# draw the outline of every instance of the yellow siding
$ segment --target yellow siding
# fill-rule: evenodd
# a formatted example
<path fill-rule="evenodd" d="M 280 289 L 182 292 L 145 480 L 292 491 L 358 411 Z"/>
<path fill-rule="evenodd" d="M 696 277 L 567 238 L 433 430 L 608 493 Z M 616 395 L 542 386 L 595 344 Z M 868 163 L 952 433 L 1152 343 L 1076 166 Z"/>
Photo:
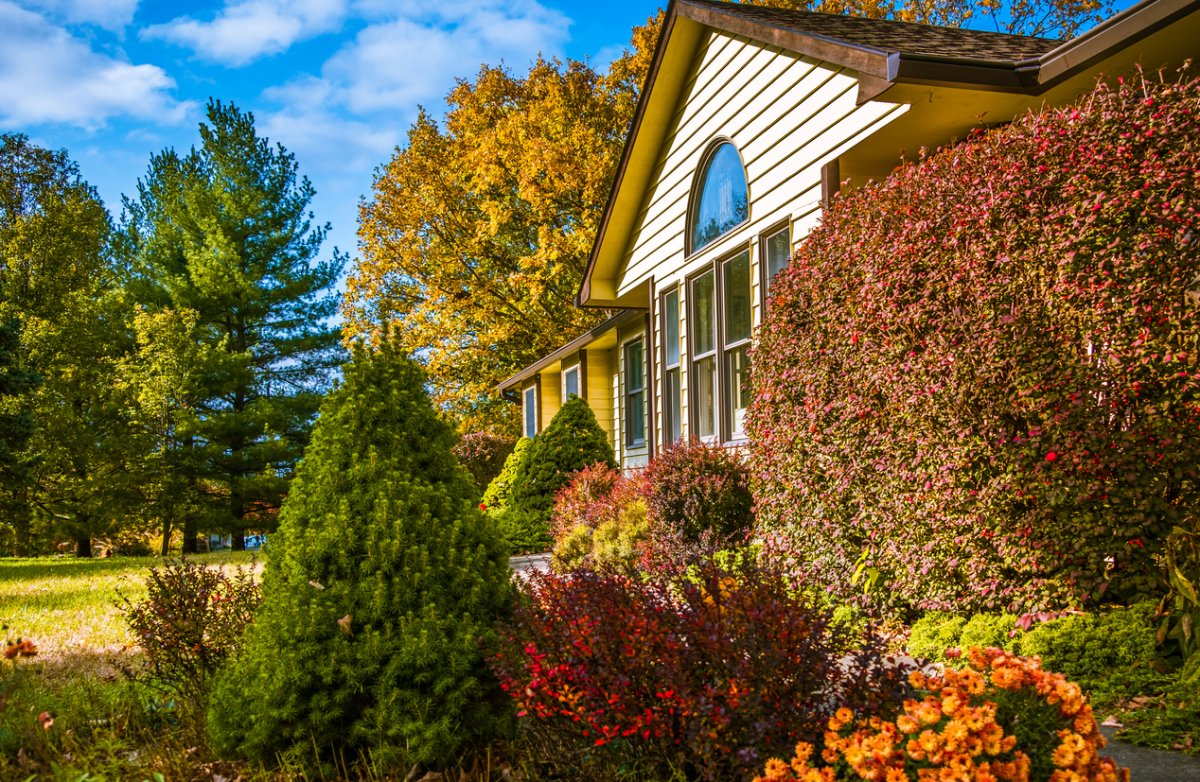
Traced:
<path fill-rule="evenodd" d="M 614 419 L 612 380 L 614 373 L 613 350 L 587 350 L 587 378 L 586 399 L 601 426 L 607 433 L 610 445 L 615 446 L 616 423 Z"/>
<path fill-rule="evenodd" d="M 548 426 L 561 407 L 562 402 L 561 393 L 561 377 L 558 371 L 544 371 L 540 373 L 541 383 L 540 389 L 541 393 L 540 405 L 541 425 L 543 431 Z"/>

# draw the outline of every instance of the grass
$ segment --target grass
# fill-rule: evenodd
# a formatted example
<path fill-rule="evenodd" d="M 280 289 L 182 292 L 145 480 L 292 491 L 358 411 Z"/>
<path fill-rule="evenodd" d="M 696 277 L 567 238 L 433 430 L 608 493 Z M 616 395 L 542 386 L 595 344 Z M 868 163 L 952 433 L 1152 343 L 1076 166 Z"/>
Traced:
<path fill-rule="evenodd" d="M 28 638 L 38 646 L 38 656 L 0 662 L 0 780 L 50 779 L 71 782 L 104 782 L 108 780 L 214 780 L 214 773 L 229 779 L 275 777 L 261 769 L 222 762 L 211 756 L 196 725 L 184 724 L 170 699 L 122 676 L 122 668 L 134 666 L 139 654 L 117 604 L 122 595 L 138 601 L 145 595 L 144 579 L 148 569 L 162 560 L 120 557 L 108 559 L 0 559 L 0 615 L 6 639 Z M 230 567 L 251 563 L 250 553 L 199 554 L 191 559 L 211 566 Z"/>

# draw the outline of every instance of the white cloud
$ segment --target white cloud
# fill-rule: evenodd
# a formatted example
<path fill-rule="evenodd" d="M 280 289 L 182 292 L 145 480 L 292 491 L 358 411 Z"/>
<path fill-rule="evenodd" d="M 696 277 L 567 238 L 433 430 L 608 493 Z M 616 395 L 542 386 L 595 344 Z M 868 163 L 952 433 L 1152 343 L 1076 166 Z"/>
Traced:
<path fill-rule="evenodd" d="M 56 19 L 73 24 L 90 24 L 113 31 L 119 31 L 130 24 L 138 6 L 138 0 L 26 0 L 25 5 L 47 13 Z"/>
<path fill-rule="evenodd" d="M 530 0 L 507 3 L 494 0 L 482 0 L 473 4 L 442 3 L 432 15 L 416 13 L 414 18 L 397 18 L 379 22 L 362 30 L 355 39 L 324 64 L 322 76 L 347 109 L 357 113 L 402 109 L 412 111 L 416 104 L 442 99 L 457 78 L 473 78 L 482 63 L 506 62 L 521 71 L 539 52 L 556 55 L 568 39 L 569 18 Z"/>
<path fill-rule="evenodd" d="M 18 128 L 49 123 L 64 123 L 88 129 L 100 127 L 112 117 L 130 116 L 161 123 L 173 123 L 182 120 L 193 107 L 190 103 L 177 101 L 169 94 L 175 86 L 173 79 L 159 67 L 151 65 L 135 65 L 95 51 L 85 42 L 50 24 L 36 14 L 0 0 L 0 126 Z"/>
<path fill-rule="evenodd" d="M 141 38 L 162 40 L 192 49 L 202 59 L 234 67 L 242 66 L 262 57 L 283 52 L 296 42 L 339 29 L 345 17 L 346 0 L 232 0 L 210 21 L 202 21 L 189 17 L 179 17 L 167 23 L 148 27 L 140 32 Z"/>

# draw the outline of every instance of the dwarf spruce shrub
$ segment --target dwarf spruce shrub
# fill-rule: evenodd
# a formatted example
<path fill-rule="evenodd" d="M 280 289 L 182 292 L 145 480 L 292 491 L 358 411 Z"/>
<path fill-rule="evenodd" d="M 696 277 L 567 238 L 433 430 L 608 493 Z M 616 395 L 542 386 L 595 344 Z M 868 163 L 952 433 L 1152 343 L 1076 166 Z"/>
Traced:
<path fill-rule="evenodd" d="M 239 653 L 219 675 L 209 710 L 210 731 L 217 750 L 269 761 L 276 753 L 352 760 L 364 756 L 379 764 L 449 764 L 472 745 L 492 739 L 503 726 L 509 712 L 485 663 L 483 648 L 493 621 L 507 610 L 510 591 L 505 551 L 493 526 L 477 508 L 470 479 L 450 452 L 456 436 L 429 405 L 422 371 L 386 342 L 373 353 L 359 352 L 345 370 L 343 382 L 324 402 L 309 446 L 280 515 L 280 532 L 273 534 L 263 581 L 263 603 Z"/>
<path fill-rule="evenodd" d="M 578 471 L 599 461 L 616 468 L 615 456 L 606 434 L 585 401 L 573 395 L 562 406 L 545 429 L 533 439 L 526 453 L 519 462 L 510 489 L 509 501 L 506 508 L 520 524 L 508 524 L 511 530 L 524 530 L 534 525 L 543 551 L 550 541 L 549 522 L 556 496 Z"/>
<path fill-rule="evenodd" d="M 497 512 L 503 510 L 508 504 L 513 484 L 516 479 L 520 465 L 532 443 L 532 439 L 521 437 L 506 458 L 500 471 L 496 477 L 492 479 L 485 489 L 482 500 L 486 510 L 490 512 Z"/>
<path fill-rule="evenodd" d="M 758 521 L 805 561 L 813 576 L 847 597 L 860 556 L 880 574 L 876 597 L 902 608 L 1041 611 L 1103 600 L 1129 602 L 1155 589 L 1153 557 L 1171 526 L 1200 512 L 1200 150 L 1200 80 L 1163 81 L 1143 77 L 1112 87 L 1101 85 L 1076 105 L 1026 116 L 897 169 L 885 181 L 841 195 L 775 282 L 755 352 L 755 396 L 749 418 Z"/>

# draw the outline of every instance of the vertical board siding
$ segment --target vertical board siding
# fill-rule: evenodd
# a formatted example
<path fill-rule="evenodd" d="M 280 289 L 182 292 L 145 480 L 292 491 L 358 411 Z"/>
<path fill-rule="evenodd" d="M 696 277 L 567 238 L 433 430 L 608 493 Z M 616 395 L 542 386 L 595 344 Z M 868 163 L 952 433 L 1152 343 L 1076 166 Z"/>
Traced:
<path fill-rule="evenodd" d="M 561 386 L 561 376 L 559 372 L 545 371 L 541 373 L 540 400 L 541 430 L 544 430 L 550 423 L 561 408 L 562 401 Z"/>
<path fill-rule="evenodd" d="M 653 180 L 645 195 L 618 281 L 618 295 L 624 295 L 653 278 L 660 290 L 683 276 L 688 202 L 696 173 L 706 151 L 716 138 L 729 138 L 738 148 L 745 163 L 750 200 L 750 218 L 747 225 L 712 245 L 720 253 L 755 236 L 769 225 L 820 206 L 821 167 L 882 124 L 900 115 L 907 106 L 877 102 L 856 105 L 858 81 L 846 72 L 777 48 L 715 31 L 699 49 L 660 155 Z M 793 226 L 793 241 L 799 240 L 812 225 L 803 221 Z M 708 261 L 694 257 L 686 259 L 689 267 Z"/>
<path fill-rule="evenodd" d="M 588 350 L 587 355 L 587 401 L 602 428 L 606 431 L 610 445 L 616 448 L 616 422 L 614 417 L 612 381 L 614 370 L 611 350 Z"/>

